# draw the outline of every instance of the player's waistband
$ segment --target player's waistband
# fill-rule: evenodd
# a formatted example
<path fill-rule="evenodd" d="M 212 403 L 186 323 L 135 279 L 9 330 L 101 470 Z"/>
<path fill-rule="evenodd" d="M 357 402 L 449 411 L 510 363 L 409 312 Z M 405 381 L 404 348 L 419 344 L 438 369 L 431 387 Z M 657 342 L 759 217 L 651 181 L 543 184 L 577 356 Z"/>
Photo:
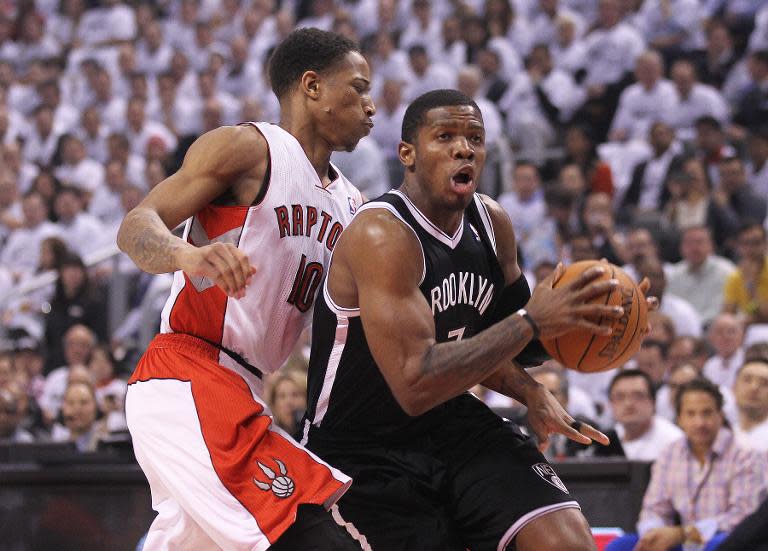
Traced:
<path fill-rule="evenodd" d="M 173 348 L 199 354 L 207 358 L 218 362 L 220 352 L 224 353 L 250 373 L 259 379 L 263 379 L 263 373 L 257 368 L 249 363 L 237 353 L 231 351 L 220 345 L 199 337 L 183 333 L 162 333 L 156 335 L 150 343 L 147 349 L 160 348 Z"/>

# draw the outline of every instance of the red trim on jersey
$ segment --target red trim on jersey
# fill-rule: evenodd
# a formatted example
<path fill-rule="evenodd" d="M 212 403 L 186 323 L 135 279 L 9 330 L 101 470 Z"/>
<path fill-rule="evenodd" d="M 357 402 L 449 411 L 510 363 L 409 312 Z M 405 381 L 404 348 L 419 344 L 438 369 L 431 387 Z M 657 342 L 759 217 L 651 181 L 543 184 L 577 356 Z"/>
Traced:
<path fill-rule="evenodd" d="M 214 470 L 224 486 L 253 516 L 262 531 L 273 544 L 295 520 L 299 504 L 323 505 L 335 495 L 341 492 L 345 484 L 336 479 L 329 468 L 316 460 L 306 451 L 269 428 L 272 421 L 264 412 L 264 407 L 254 399 L 248 386 L 240 375 L 217 364 L 218 350 L 204 342 L 188 335 L 162 334 L 155 337 L 139 363 L 129 383 L 161 378 L 190 381 L 201 430 Z M 281 476 L 280 467 L 275 460 L 279 460 L 285 466 L 286 475 L 294 484 L 292 493 L 286 497 L 279 497 L 272 488 L 264 491 L 253 480 L 270 485 L 272 481 L 259 466 L 257 461 L 273 471 L 276 477 Z"/>
<path fill-rule="evenodd" d="M 174 332 L 195 335 L 216 343 L 221 344 L 223 336 L 225 316 L 228 298 L 222 290 L 215 285 L 201 291 L 197 290 L 188 276 L 184 274 L 185 283 L 177 296 L 169 316 L 169 325 Z M 209 240 L 204 243 L 195 243 L 188 237 L 189 242 L 199 247 L 207 245 L 216 238 L 239 227 L 241 232 L 249 211 L 247 206 L 223 206 L 208 205 L 198 213 L 192 223 L 200 225 Z"/>

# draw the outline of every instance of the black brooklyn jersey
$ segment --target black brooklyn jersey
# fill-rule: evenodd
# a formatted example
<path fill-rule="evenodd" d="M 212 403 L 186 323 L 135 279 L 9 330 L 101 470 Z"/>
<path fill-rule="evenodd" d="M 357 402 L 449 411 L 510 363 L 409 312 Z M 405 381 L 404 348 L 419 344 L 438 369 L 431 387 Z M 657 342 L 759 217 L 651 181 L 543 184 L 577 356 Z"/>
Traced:
<path fill-rule="evenodd" d="M 454 401 L 471 401 L 486 411 L 483 403 L 466 393 L 418 417 L 410 417 L 400 407 L 371 355 L 357 309 L 345 309 L 335 305 L 329 296 L 326 282 L 316 301 L 313 322 L 312 354 L 309 369 L 308 390 L 309 400 L 304 439 L 325 435 L 337 438 L 365 441 L 371 438 L 406 438 L 410 431 L 427 429 L 456 407 Z M 471 337 L 488 325 L 491 314 L 504 287 L 504 274 L 496 256 L 494 234 L 488 212 L 477 195 L 465 211 L 462 222 L 454 236 L 447 235 L 431 223 L 404 194 L 394 189 L 359 209 L 383 208 L 390 211 L 413 230 L 421 244 L 424 261 L 424 272 L 420 288 L 434 316 L 437 342 L 442 342 Z"/>

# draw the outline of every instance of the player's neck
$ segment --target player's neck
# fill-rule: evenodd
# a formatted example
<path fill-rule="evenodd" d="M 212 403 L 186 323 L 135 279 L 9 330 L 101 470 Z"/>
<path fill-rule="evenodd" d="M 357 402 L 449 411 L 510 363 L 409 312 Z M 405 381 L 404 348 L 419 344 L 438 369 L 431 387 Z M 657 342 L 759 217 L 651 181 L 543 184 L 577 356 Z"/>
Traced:
<path fill-rule="evenodd" d="M 400 189 L 429 221 L 441 230 L 447 235 L 451 236 L 455 234 L 462 220 L 464 210 L 458 210 L 448 209 L 440 206 L 420 188 L 418 184 L 410 182 L 406 179 Z"/>
<path fill-rule="evenodd" d="M 330 183 L 329 172 L 332 149 L 328 142 L 321 138 L 311 125 L 309 120 L 292 117 L 289 112 L 284 111 L 281 115 L 279 126 L 294 136 L 301 146 L 324 187 Z"/>

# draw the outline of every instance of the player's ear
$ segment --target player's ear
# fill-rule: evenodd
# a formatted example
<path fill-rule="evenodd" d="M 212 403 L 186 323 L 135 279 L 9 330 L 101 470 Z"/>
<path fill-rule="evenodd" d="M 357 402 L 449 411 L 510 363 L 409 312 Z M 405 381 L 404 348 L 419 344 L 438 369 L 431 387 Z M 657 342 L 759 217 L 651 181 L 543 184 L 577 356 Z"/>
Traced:
<path fill-rule="evenodd" d="M 415 169 L 415 149 L 413 145 L 408 143 L 404 141 L 401 141 L 398 146 L 398 156 L 400 161 L 406 169 L 411 171 Z"/>
<path fill-rule="evenodd" d="M 313 99 L 318 99 L 320 95 L 320 77 L 318 73 L 310 70 L 303 73 L 300 82 L 300 87 L 303 93 Z"/>

